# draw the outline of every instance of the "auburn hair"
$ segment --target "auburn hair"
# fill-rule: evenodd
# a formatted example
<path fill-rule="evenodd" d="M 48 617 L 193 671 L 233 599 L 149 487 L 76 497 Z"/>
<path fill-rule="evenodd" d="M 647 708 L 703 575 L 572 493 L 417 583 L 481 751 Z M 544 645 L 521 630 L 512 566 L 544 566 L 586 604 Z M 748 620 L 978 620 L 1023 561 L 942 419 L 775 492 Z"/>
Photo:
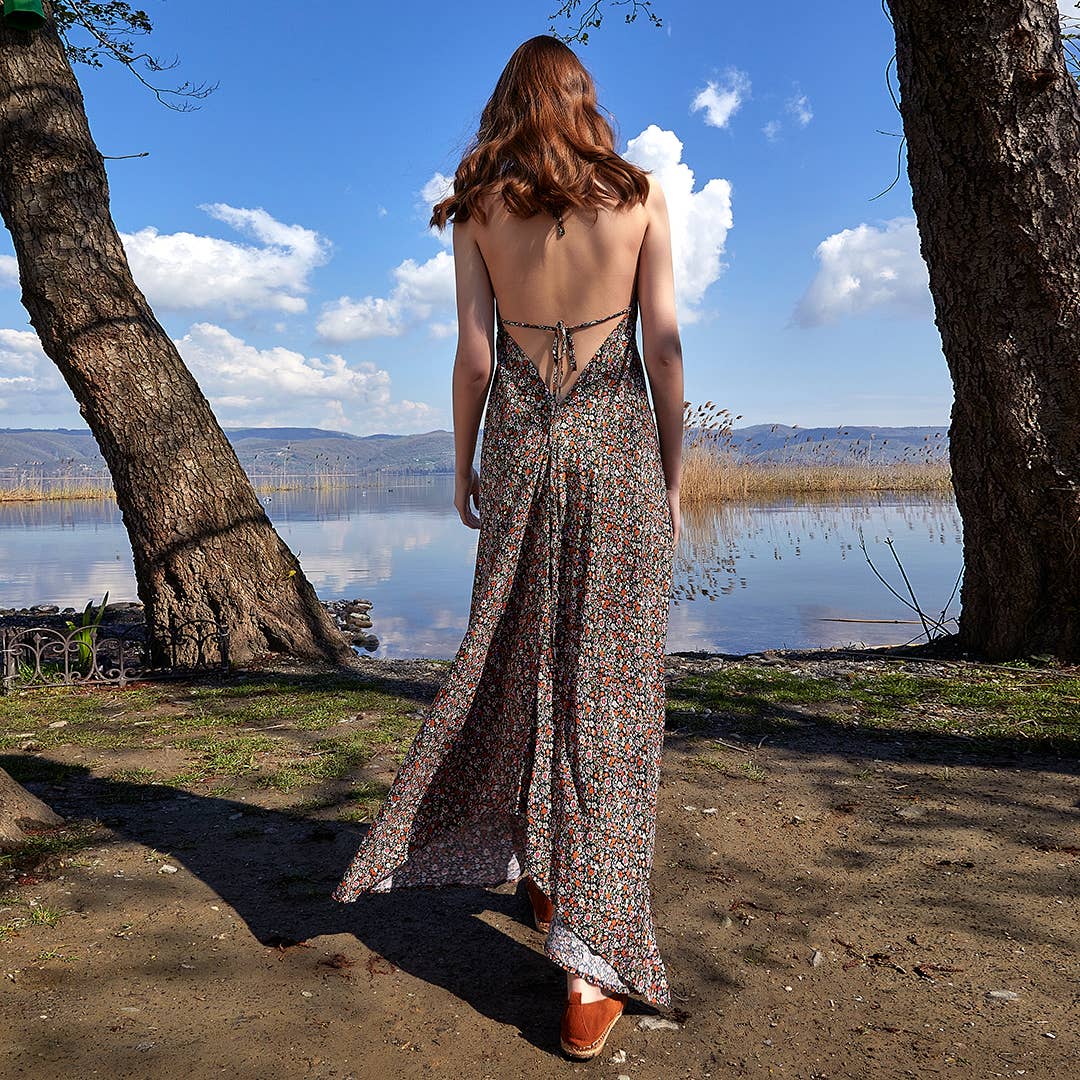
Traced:
<path fill-rule="evenodd" d="M 429 225 L 443 229 L 448 220 L 463 221 L 474 216 L 483 224 L 487 220 L 481 203 L 486 195 L 498 188 L 509 214 L 527 218 L 541 211 L 560 217 L 569 207 L 595 208 L 614 199 L 617 208 L 646 202 L 649 190 L 648 172 L 623 159 L 614 151 L 615 131 L 599 111 L 594 81 L 574 51 L 552 35 L 537 35 L 523 42 L 511 56 L 482 112 L 479 125 L 455 172 L 453 193 L 434 205 Z"/>

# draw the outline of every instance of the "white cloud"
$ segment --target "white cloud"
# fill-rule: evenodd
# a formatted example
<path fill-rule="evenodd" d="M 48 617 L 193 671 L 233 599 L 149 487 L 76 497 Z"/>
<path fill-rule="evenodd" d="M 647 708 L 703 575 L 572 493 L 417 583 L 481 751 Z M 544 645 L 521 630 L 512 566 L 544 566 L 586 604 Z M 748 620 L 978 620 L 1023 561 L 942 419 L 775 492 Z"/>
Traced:
<path fill-rule="evenodd" d="M 437 171 L 425 184 L 419 194 L 419 204 L 424 217 L 425 223 L 430 219 L 431 211 L 435 204 L 452 194 L 454 186 L 454 178 Z M 433 226 L 429 230 L 430 234 L 447 248 L 452 247 L 452 230 L 450 222 L 445 229 L 440 230 Z"/>
<path fill-rule="evenodd" d="M 438 202 L 447 197 L 453 192 L 454 178 L 437 171 L 433 175 L 425 184 L 421 190 L 420 195 L 422 202 L 429 208 L 434 206 Z"/>
<path fill-rule="evenodd" d="M 155 308 L 178 311 L 220 311 L 235 317 L 256 310 L 272 310 L 292 314 L 306 311 L 307 304 L 303 294 L 309 291 L 308 279 L 313 269 L 327 261 L 330 244 L 314 230 L 279 222 L 263 209 L 243 209 L 216 202 L 199 207 L 214 218 L 259 242 L 248 244 L 185 232 L 162 234 L 152 226 L 121 236 L 136 281 Z"/>
<path fill-rule="evenodd" d="M 0 255 L 0 287 L 13 287 L 19 285 L 19 276 L 18 265 L 16 257 L 11 255 Z"/>
<path fill-rule="evenodd" d="M 449 338 L 455 334 L 457 330 L 457 323 L 454 319 L 453 321 L 431 323 L 428 328 L 430 336 L 437 339 Z"/>
<path fill-rule="evenodd" d="M 751 84 L 747 74 L 732 68 L 726 72 L 722 83 L 709 80 L 705 88 L 698 93 L 691 104 L 690 111 L 705 110 L 705 124 L 721 128 L 726 127 L 733 116 L 750 92 Z"/>
<path fill-rule="evenodd" d="M 1080 7 L 1078 7 L 1076 0 L 1058 0 L 1058 7 L 1062 17 L 1069 17 L 1070 19 L 1080 21 Z"/>
<path fill-rule="evenodd" d="M 794 117 L 799 126 L 804 127 L 810 123 L 814 114 L 808 97 L 804 94 L 797 93 L 787 101 L 787 109 Z"/>
<path fill-rule="evenodd" d="M 399 320 L 399 310 L 391 300 L 368 296 L 358 300 L 343 295 L 337 300 L 325 305 L 317 324 L 317 332 L 323 340 L 341 343 L 377 337 L 396 336 L 403 332 L 405 326 Z"/>
<path fill-rule="evenodd" d="M 719 277 L 723 267 L 721 260 L 728 232 L 733 224 L 730 181 L 718 178 L 708 180 L 699 191 L 694 191 L 694 173 L 682 159 L 683 144 L 672 131 L 662 129 L 653 123 L 629 142 L 625 155 L 628 160 L 654 173 L 663 190 L 669 214 L 676 295 L 681 321 L 692 322 L 699 316 L 694 307 L 700 303 L 707 288 Z"/>
<path fill-rule="evenodd" d="M 56 402 L 48 397 L 64 388 L 65 406 L 72 404 L 70 394 L 56 367 L 43 351 L 36 332 L 0 328 L 0 409 L 12 413 L 46 414 L 55 411 Z"/>
<path fill-rule="evenodd" d="M 779 121 L 773 120 L 767 123 L 763 126 L 762 130 L 766 137 L 770 141 L 776 141 L 782 125 Z"/>
<path fill-rule="evenodd" d="M 864 223 L 829 236 L 815 249 L 820 269 L 795 309 L 794 319 L 801 327 L 812 327 L 836 321 L 839 317 L 876 311 L 891 315 L 926 317 L 932 312 L 926 266 L 921 256 L 915 218 L 899 217 L 875 226 Z"/>
<path fill-rule="evenodd" d="M 325 305 L 317 324 L 317 333 L 325 341 L 340 343 L 376 337 L 400 335 L 412 325 L 430 319 L 434 313 L 453 307 L 455 300 L 454 263 L 452 253 L 441 251 L 421 264 L 410 258 L 404 260 L 392 271 L 396 284 L 388 297 L 367 296 L 357 299 L 345 296 Z"/>
<path fill-rule="evenodd" d="M 175 344 L 223 423 L 231 425 L 279 426 L 316 426 L 361 434 L 375 426 L 379 431 L 410 431 L 431 429 L 441 414 L 425 402 L 392 399 L 390 374 L 370 362 L 348 363 L 339 355 L 329 354 L 326 359 L 315 358 L 281 347 L 258 349 L 221 327 L 206 322 L 194 324 Z"/>

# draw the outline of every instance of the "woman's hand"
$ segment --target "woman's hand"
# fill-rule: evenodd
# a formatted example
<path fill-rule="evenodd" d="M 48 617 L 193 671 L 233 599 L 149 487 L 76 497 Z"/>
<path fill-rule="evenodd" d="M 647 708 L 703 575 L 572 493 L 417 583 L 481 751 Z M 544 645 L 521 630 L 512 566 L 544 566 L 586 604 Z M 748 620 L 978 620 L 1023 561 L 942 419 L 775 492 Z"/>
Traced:
<path fill-rule="evenodd" d="M 480 482 L 479 475 L 475 467 L 470 467 L 469 473 L 456 473 L 455 493 L 454 504 L 463 523 L 470 528 L 480 528 L 480 520 L 469 504 L 471 496 L 478 512 L 480 508 Z"/>
<path fill-rule="evenodd" d="M 668 501 L 672 525 L 673 541 L 674 546 L 678 544 L 681 525 L 680 499 L 679 490 L 677 489 L 667 489 Z"/>

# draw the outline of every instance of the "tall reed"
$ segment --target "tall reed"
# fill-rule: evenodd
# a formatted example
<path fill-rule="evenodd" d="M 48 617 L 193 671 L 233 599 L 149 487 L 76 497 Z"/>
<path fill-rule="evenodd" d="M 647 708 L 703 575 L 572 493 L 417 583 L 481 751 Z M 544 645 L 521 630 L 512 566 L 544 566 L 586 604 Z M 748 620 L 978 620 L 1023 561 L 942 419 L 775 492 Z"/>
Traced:
<path fill-rule="evenodd" d="M 684 449 L 681 497 L 685 503 L 704 503 L 742 498 L 818 492 L 831 493 L 886 490 L 952 493 L 952 485 L 946 445 L 939 434 L 926 436 L 920 448 L 907 448 L 897 459 L 885 460 L 883 450 L 889 439 L 828 440 L 823 437 L 810 443 L 796 431 L 786 436 L 779 448 L 769 450 L 737 444 L 732 424 L 742 418 L 710 401 L 695 407 L 690 401 L 684 404 Z"/>

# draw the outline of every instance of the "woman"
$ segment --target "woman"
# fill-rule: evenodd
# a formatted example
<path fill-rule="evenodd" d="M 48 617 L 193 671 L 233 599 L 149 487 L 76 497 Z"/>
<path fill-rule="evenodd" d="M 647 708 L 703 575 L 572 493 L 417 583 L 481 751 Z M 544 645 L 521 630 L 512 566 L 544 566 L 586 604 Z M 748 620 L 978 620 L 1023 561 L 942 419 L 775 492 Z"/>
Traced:
<path fill-rule="evenodd" d="M 524 878 L 547 955 L 568 972 L 560 1045 L 575 1059 L 595 1057 L 631 994 L 663 1006 L 671 1001 L 651 915 L 650 884 L 664 715 L 664 662 L 672 557 L 678 537 L 683 405 L 681 346 L 676 320 L 668 218 L 662 189 L 648 174 L 615 154 L 613 131 L 597 110 L 594 83 L 572 50 L 553 37 L 538 35 L 515 50 L 482 114 L 479 131 L 457 170 L 453 194 L 434 206 L 432 225 L 453 221 L 458 327 L 453 396 L 457 475 L 455 503 L 464 525 L 480 529 L 469 624 L 453 662 L 379 812 L 332 898 L 349 903 L 362 892 L 424 886 L 493 885 Z M 479 475 L 472 466 L 482 413 L 484 426 Z M 645 367 L 635 340 L 640 306 Z"/>

